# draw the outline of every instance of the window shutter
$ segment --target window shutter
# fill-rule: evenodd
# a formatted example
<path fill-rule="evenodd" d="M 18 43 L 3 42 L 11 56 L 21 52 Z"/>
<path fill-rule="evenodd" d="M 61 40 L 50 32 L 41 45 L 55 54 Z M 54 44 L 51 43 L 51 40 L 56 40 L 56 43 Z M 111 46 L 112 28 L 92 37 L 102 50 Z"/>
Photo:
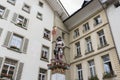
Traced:
<path fill-rule="evenodd" d="M 16 24 L 16 21 L 18 14 L 16 13 L 15 12 L 12 18 L 12 22 Z"/>
<path fill-rule="evenodd" d="M 4 46 L 8 46 L 10 38 L 12 34 L 12 32 L 8 31 L 7 35 L 4 42 Z"/>
<path fill-rule="evenodd" d="M 21 77 L 23 69 L 24 63 L 20 62 L 18 69 L 17 76 L 16 75 L 16 80 L 21 80 Z"/>
<path fill-rule="evenodd" d="M 27 49 L 29 40 L 26 38 L 25 39 L 23 46 L 23 53 L 27 53 Z"/>
<path fill-rule="evenodd" d="M 7 19 L 8 16 L 10 11 L 9 9 L 6 9 L 4 14 L 3 14 L 2 18 Z"/>
<path fill-rule="evenodd" d="M 0 37 L 1 35 L 3 30 L 4 29 L 0 28 Z"/>
<path fill-rule="evenodd" d="M 29 20 L 26 18 L 25 19 L 23 25 L 26 29 L 27 28 Z"/>
<path fill-rule="evenodd" d="M 3 58 L 1 56 L 0 59 L 0 69 L 3 61 Z"/>

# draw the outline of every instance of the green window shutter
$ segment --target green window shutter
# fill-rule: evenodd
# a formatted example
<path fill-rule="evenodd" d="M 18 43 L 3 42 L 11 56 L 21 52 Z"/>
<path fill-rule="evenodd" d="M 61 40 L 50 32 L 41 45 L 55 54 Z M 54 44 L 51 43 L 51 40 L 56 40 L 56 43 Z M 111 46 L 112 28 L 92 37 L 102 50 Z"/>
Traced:
<path fill-rule="evenodd" d="M 3 30 L 4 29 L 0 28 L 0 37 L 1 35 Z"/>
<path fill-rule="evenodd" d="M 3 61 L 3 58 L 1 56 L 0 59 L 0 69 Z"/>
<path fill-rule="evenodd" d="M 7 35 L 4 42 L 4 46 L 8 46 L 10 38 L 12 34 L 12 32 L 8 31 Z"/>
<path fill-rule="evenodd" d="M 29 41 L 26 37 L 23 45 L 23 53 L 27 53 L 27 50 Z"/>
<path fill-rule="evenodd" d="M 17 76 L 16 75 L 16 80 L 21 80 L 21 77 L 23 69 L 24 63 L 20 62 L 18 69 Z"/>
<path fill-rule="evenodd" d="M 3 14 L 2 18 L 7 19 L 8 16 L 10 11 L 9 9 L 6 9 L 4 14 Z"/>
<path fill-rule="evenodd" d="M 15 24 L 16 24 L 16 20 L 18 16 L 18 14 L 16 13 L 14 13 L 12 18 L 12 22 Z"/>

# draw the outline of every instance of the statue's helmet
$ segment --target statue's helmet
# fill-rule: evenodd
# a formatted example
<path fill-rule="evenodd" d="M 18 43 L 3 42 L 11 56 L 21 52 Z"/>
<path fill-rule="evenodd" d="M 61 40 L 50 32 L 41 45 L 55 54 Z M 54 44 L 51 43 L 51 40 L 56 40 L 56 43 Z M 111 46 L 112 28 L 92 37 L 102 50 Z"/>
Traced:
<path fill-rule="evenodd" d="M 59 41 L 63 40 L 62 39 L 61 35 L 60 37 L 59 35 L 56 40 Z"/>

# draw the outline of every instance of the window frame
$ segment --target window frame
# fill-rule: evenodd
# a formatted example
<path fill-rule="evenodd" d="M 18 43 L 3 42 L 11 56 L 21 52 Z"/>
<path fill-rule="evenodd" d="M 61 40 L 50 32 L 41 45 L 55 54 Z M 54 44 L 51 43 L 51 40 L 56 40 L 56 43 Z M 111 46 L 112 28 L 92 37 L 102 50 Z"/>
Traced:
<path fill-rule="evenodd" d="M 80 42 L 76 42 L 75 45 L 76 52 L 76 56 L 75 57 L 81 56 L 81 49 Z"/>
<path fill-rule="evenodd" d="M 101 48 L 107 45 L 107 43 L 104 31 L 103 29 L 97 32 L 97 33 L 99 41 L 98 49 L 99 48 Z"/>
<path fill-rule="evenodd" d="M 7 70 L 7 75 L 3 76 L 7 78 L 9 77 L 6 76 L 10 73 L 8 73 L 10 71 L 10 67 L 14 67 L 12 78 L 12 79 L 16 78 L 14 77 L 18 75 L 16 73 L 18 72 L 16 70 L 19 68 L 17 67 L 19 64 L 20 63 L 16 60 L 11 59 L 7 58 L 6 57 L 2 66 L 1 73 L 0 75 L 2 75 L 2 71 L 5 69 L 4 66 L 5 65 L 9 66 L 8 67 Z M 6 62 L 7 60 L 11 60 L 12 63 L 14 60 L 14 65 Z M 10 79 L 11 78 L 9 78 L 9 79 Z"/>
<path fill-rule="evenodd" d="M 39 12 L 37 12 L 36 18 L 42 21 L 43 19 L 43 14 Z"/>
<path fill-rule="evenodd" d="M 47 46 L 46 45 L 42 45 L 42 48 L 41 48 L 41 58 L 40 59 L 47 62 L 49 62 L 49 53 L 50 53 L 50 48 Z M 42 55 L 46 53 L 43 53 L 43 50 L 47 50 L 48 53 L 47 54 L 46 57 L 44 57 Z M 44 52 L 45 52 L 45 51 Z"/>
<path fill-rule="evenodd" d="M 100 24 L 101 22 L 102 24 L 102 19 L 100 15 L 99 15 L 95 17 L 94 20 L 94 26 L 96 26 Z"/>
<path fill-rule="evenodd" d="M 89 66 L 89 70 L 91 77 L 95 77 L 96 75 L 96 70 L 94 60 L 89 60 L 91 61 L 88 61 Z M 91 71 L 92 69 L 92 73 Z M 93 64 L 92 65 L 92 63 L 93 63 Z"/>
<path fill-rule="evenodd" d="M 47 71 L 48 73 L 47 69 L 41 68 L 39 68 L 38 79 L 39 80 L 39 79 L 42 80 L 43 80 L 41 76 L 40 78 L 39 75 L 45 76 L 45 80 L 47 80 Z M 45 73 L 40 72 L 41 69 L 46 71 L 45 72 Z"/>
<path fill-rule="evenodd" d="M 89 31 L 90 29 L 89 23 L 88 22 L 84 24 L 83 25 L 83 33 Z"/>
<path fill-rule="evenodd" d="M 113 71 L 113 70 L 110 58 L 108 54 L 103 56 L 102 55 L 103 65 L 103 66 L 105 73 L 111 73 L 112 75 Z M 110 72 L 107 72 L 106 67 L 105 69 L 105 65 L 106 63 L 110 63 L 109 68 Z M 108 57 L 110 59 L 106 61 L 104 61 L 104 59 L 105 57 Z M 110 68 L 111 66 L 111 70 Z M 107 68 L 108 68 L 108 67 L 107 66 Z"/>
<path fill-rule="evenodd" d="M 38 6 L 42 7 L 43 8 L 44 3 L 40 1 L 38 2 Z"/>
<path fill-rule="evenodd" d="M 44 27 L 43 38 L 50 41 L 51 39 L 51 31 L 45 28 Z M 47 34 L 48 37 L 46 37 Z"/>
<path fill-rule="evenodd" d="M 25 3 L 24 3 L 22 7 L 22 10 L 28 13 L 30 13 L 31 7 L 31 6 Z M 27 9 L 27 10 L 26 11 L 26 9 Z"/>
<path fill-rule="evenodd" d="M 92 40 L 91 42 L 91 37 L 90 36 L 86 38 L 85 37 L 86 45 L 86 51 L 85 49 L 86 54 L 92 52 L 93 51 Z"/>
<path fill-rule="evenodd" d="M 83 80 L 83 71 L 82 66 L 83 65 L 79 64 L 77 66 L 76 64 L 78 76 L 78 80 Z M 80 68 L 77 67 L 81 66 L 80 67 Z M 79 73 L 80 73 L 80 74 L 79 75 Z"/>
<path fill-rule="evenodd" d="M 7 2 L 13 5 L 17 4 L 16 3 L 16 0 L 15 1 L 9 0 L 7 0 Z"/>
<path fill-rule="evenodd" d="M 73 38 L 76 38 L 80 35 L 79 28 L 78 28 L 74 30 Z"/>

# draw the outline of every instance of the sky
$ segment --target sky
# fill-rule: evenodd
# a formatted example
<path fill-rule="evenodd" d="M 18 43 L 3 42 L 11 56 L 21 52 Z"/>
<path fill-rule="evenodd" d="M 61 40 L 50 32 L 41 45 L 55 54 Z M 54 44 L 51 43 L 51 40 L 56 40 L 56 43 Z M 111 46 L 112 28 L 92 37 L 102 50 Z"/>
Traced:
<path fill-rule="evenodd" d="M 79 9 L 80 9 L 82 4 L 84 0 L 60 0 L 63 5 L 67 11 L 70 15 L 72 14 Z"/>

